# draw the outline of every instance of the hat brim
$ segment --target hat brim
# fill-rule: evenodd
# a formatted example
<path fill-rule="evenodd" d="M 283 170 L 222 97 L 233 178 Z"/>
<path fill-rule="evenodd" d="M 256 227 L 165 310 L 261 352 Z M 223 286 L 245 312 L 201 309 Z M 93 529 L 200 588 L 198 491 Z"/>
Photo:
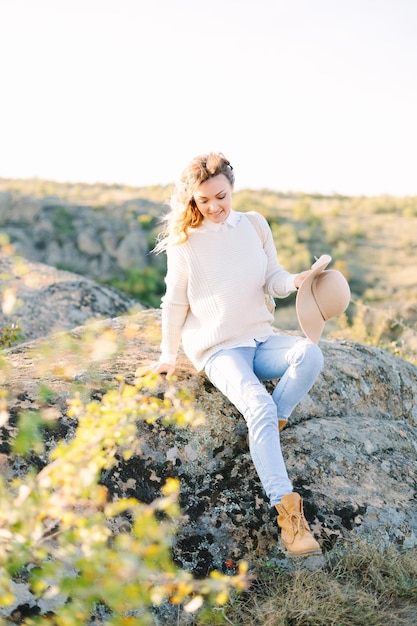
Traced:
<path fill-rule="evenodd" d="M 312 284 L 316 277 L 323 272 L 332 259 L 331 255 L 321 255 L 319 259 L 311 266 L 311 272 L 303 282 L 298 290 L 296 300 L 296 311 L 300 327 L 308 339 L 317 344 L 321 337 L 325 325 L 325 321 L 314 300 L 311 296 L 312 288 Z"/>

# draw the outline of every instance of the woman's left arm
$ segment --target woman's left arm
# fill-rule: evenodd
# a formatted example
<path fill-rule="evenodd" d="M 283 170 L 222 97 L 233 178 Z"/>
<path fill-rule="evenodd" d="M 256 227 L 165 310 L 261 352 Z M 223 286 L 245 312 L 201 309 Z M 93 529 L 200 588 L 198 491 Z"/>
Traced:
<path fill-rule="evenodd" d="M 265 283 L 265 291 L 274 297 L 280 298 L 284 298 L 298 288 L 298 282 L 302 283 L 303 277 L 300 282 L 298 278 L 301 274 L 293 274 L 284 269 L 279 261 L 271 230 L 267 221 L 263 216 L 259 215 L 259 220 L 263 238 L 263 245 L 264 251 L 267 257 L 267 263 Z"/>

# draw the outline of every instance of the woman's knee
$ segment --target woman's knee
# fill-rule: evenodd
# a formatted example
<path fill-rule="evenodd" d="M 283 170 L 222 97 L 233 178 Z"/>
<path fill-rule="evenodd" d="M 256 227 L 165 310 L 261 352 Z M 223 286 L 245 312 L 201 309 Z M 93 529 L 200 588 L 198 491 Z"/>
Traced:
<path fill-rule="evenodd" d="M 323 353 L 320 347 L 313 343 L 308 343 L 306 347 L 306 353 L 307 357 L 311 363 L 315 366 L 318 371 L 321 371 L 324 365 L 324 358 Z"/>
<path fill-rule="evenodd" d="M 324 365 L 324 357 L 321 348 L 317 345 L 306 339 L 298 342 L 295 345 L 290 356 L 290 365 L 298 366 L 302 364 L 310 368 L 318 373 L 321 371 Z"/>

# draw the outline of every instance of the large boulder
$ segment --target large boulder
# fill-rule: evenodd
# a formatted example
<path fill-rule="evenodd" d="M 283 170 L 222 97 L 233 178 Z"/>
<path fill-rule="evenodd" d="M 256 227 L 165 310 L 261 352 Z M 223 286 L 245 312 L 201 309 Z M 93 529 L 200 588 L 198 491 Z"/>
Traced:
<path fill-rule="evenodd" d="M 304 496 L 306 515 L 324 548 L 329 549 L 339 540 L 360 535 L 408 546 L 417 545 L 416 481 L 417 367 L 384 351 L 356 343 L 324 341 L 322 345 L 325 357 L 325 367 L 310 393 L 298 406 L 282 436 L 282 446 L 294 487 Z M 274 512 L 268 505 L 248 452 L 244 420 L 234 407 L 212 386 L 205 376 L 196 372 L 181 352 L 175 385 L 184 388 L 194 396 L 196 409 L 204 414 L 205 422 L 194 428 L 179 428 L 156 421 L 152 424 L 138 423 L 142 452 L 127 461 L 119 460 L 113 470 L 102 477 L 111 498 L 130 495 L 148 503 L 157 497 L 167 476 L 179 477 L 181 486 L 180 502 L 183 514 L 173 550 L 176 562 L 200 576 L 215 568 L 225 570 L 225 563 L 267 555 L 284 558 L 278 547 L 278 533 Z M 83 380 L 94 397 L 121 379 L 133 385 L 135 369 L 154 360 L 160 337 L 160 311 L 149 310 L 97 323 L 124 337 L 124 349 L 101 365 L 93 383 L 89 383 L 82 362 L 72 363 L 73 380 Z M 38 390 L 41 382 L 35 349 L 40 339 L 6 351 L 11 367 L 6 385 L 11 390 L 10 409 L 13 416 L 23 408 L 36 408 Z M 55 394 L 54 405 L 60 416 L 61 429 L 47 437 L 72 436 L 66 413 L 66 402 L 73 381 L 59 378 L 52 367 L 45 380 Z M 11 477 L 16 470 L 8 457 L 7 430 L 11 423 L 3 428 L 2 455 L 3 471 Z M 162 376 L 156 393 L 162 396 L 171 385 Z M 73 341 L 83 342 L 83 327 L 71 330 Z M 61 356 L 59 363 L 61 370 L 72 355 Z M 32 460 L 41 469 L 46 459 Z M 50 438 L 47 449 L 54 444 Z"/>
<path fill-rule="evenodd" d="M 92 320 L 114 317 L 136 310 L 145 308 L 141 304 L 125 294 L 108 286 L 98 284 L 92 280 L 71 272 L 59 270 L 51 266 L 22 259 L 18 262 L 0 254 L 0 287 L 3 294 L 3 310 L 0 309 L 0 327 L 4 327 L 9 321 L 17 319 L 24 339 L 29 340 L 47 336 L 55 331 L 68 330 Z M 15 307 L 8 312 L 7 299 L 15 300 Z"/>

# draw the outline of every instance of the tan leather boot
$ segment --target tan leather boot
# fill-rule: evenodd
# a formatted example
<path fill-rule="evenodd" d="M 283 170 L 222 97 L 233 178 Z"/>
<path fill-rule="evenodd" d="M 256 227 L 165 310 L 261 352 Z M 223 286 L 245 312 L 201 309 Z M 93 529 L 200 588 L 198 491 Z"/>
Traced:
<path fill-rule="evenodd" d="M 281 530 L 281 540 L 290 557 L 304 557 L 321 554 L 321 549 L 318 543 L 313 536 L 304 515 L 303 510 L 302 499 L 298 493 L 290 493 L 282 498 L 281 503 L 275 505 L 278 512 L 277 522 Z"/>

